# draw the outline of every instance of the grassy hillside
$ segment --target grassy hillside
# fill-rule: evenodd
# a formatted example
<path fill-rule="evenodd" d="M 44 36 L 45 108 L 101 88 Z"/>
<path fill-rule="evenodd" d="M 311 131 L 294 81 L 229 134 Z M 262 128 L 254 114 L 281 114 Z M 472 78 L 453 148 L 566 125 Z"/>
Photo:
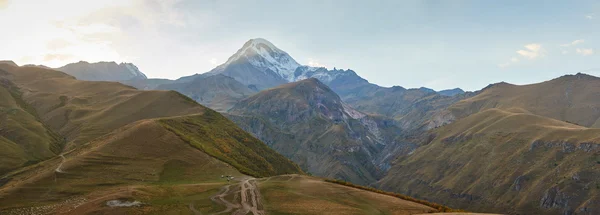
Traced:
<path fill-rule="evenodd" d="M 39 206 L 55 204 L 73 198 L 80 198 L 110 190 L 118 190 L 123 187 L 152 186 L 168 186 L 176 184 L 182 184 L 214 182 L 223 182 L 219 175 L 227 175 L 242 176 L 236 169 L 225 163 L 217 160 L 192 146 L 154 120 L 144 120 L 124 127 L 66 154 L 64 162 L 61 166 L 62 159 L 58 158 L 37 164 L 28 169 L 10 175 L 10 181 L 0 189 L 0 209 L 28 206 Z M 110 200 L 111 196 L 106 196 L 106 200 Z M 60 166 L 60 172 L 55 170 Z"/>
<path fill-rule="evenodd" d="M 64 162 L 59 158 L 49 160 L 20 171 L 14 172 L 4 179 L 10 179 L 0 190 L 0 209 L 56 204 L 69 199 L 97 195 L 107 190 L 119 190 L 125 187 L 147 187 L 151 190 L 160 189 L 154 186 L 171 186 L 176 187 L 182 184 L 195 184 L 200 183 L 212 186 L 215 193 L 225 181 L 220 175 L 243 176 L 241 172 L 258 176 L 270 176 L 287 173 L 302 173 L 297 166 L 259 141 L 235 126 L 228 120 L 214 111 L 208 110 L 204 114 L 181 117 L 139 121 L 118 129 L 111 133 L 79 147 L 66 154 Z M 211 185 L 206 183 L 216 183 Z"/>
<path fill-rule="evenodd" d="M 453 105 L 449 108 L 452 114 L 457 118 L 461 118 L 480 111 L 492 108 L 506 109 L 515 108 L 519 108 L 535 114 L 573 123 L 588 127 L 600 127 L 600 113 L 597 109 L 600 98 L 600 79 L 589 75 L 579 73 L 575 75 L 568 75 L 548 81 L 540 83 L 520 86 L 506 83 L 500 83 L 489 86 L 476 96 L 464 100 Z"/>
<path fill-rule="evenodd" d="M 22 94 L 17 87 L 9 80 L 5 77 L 8 73 L 0 69 L 0 176 L 10 170 L 16 169 L 22 166 L 38 162 L 45 159 L 55 156 L 61 151 L 64 144 L 64 140 L 55 133 L 48 129 L 45 125 L 38 121 L 35 111 L 20 98 Z"/>
<path fill-rule="evenodd" d="M 321 179 L 306 176 L 292 175 L 286 175 L 267 178 L 259 180 L 258 185 L 265 202 L 264 206 L 265 210 L 268 214 L 355 214 L 391 214 L 404 215 L 422 213 L 436 212 L 436 209 L 420 204 L 390 196 L 360 189 L 327 182 Z"/>
<path fill-rule="evenodd" d="M 191 145 L 212 156 L 232 165 L 242 173 L 256 177 L 263 177 L 281 174 L 298 173 L 302 172 L 298 167 L 286 158 L 279 154 L 257 139 L 238 127 L 232 122 L 215 111 L 207 110 L 204 114 L 191 116 L 162 119 L 158 121 L 166 128 L 176 134 Z"/>
<path fill-rule="evenodd" d="M 65 137 L 69 143 L 68 148 L 85 143 L 110 132 L 118 128 L 138 120 L 144 119 L 202 113 L 206 109 L 192 100 L 176 92 L 168 91 L 141 91 L 118 83 L 108 82 L 96 82 L 80 81 L 59 71 L 34 67 L 9 67 L 4 70 L 7 71 L 7 77 L 19 87 L 23 93 L 22 100 L 29 104 L 39 117 L 50 129 Z"/>
<path fill-rule="evenodd" d="M 570 214 L 576 211 L 594 214 L 600 211 L 594 202 L 600 202 L 600 131 L 529 113 L 521 109 L 502 110 L 498 109 L 488 109 L 432 131 L 430 140 L 424 140 L 424 144 L 413 153 L 398 157 L 388 174 L 378 183 L 381 188 L 427 199 L 450 206 L 475 211 L 529 214 Z"/>

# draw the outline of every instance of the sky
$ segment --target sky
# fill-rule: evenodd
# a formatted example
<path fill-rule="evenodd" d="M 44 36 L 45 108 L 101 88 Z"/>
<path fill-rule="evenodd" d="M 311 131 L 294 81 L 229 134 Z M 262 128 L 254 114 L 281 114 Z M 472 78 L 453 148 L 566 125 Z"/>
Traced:
<path fill-rule="evenodd" d="M 364 78 L 381 86 L 402 86 L 406 88 L 428 87 L 437 90 L 459 87 L 468 90 L 478 90 L 492 83 L 503 81 L 516 84 L 534 83 L 581 71 L 600 77 L 600 1 L 532 1 L 405 0 L 374 1 L 334 0 L 253 0 L 96 0 L 92 1 L 70 0 L 0 0 L 0 25 L 4 28 L 0 34 L 0 59 L 14 61 L 19 64 L 39 64 L 55 67 L 82 60 L 90 62 L 105 61 L 132 62 L 149 77 L 175 79 L 182 76 L 206 72 L 224 62 L 248 40 L 254 38 L 264 38 L 288 53 L 301 64 L 341 69 L 351 69 Z"/>

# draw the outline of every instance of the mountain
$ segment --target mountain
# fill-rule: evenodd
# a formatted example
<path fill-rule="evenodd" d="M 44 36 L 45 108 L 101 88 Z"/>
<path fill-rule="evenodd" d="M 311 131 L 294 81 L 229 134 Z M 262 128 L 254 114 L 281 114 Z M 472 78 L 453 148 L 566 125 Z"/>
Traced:
<path fill-rule="evenodd" d="M 219 66 L 207 73 L 209 75 L 221 74 L 232 77 L 247 86 L 253 85 L 260 90 L 272 87 L 289 82 L 294 81 L 294 72 L 300 65 L 289 55 L 284 51 L 280 50 L 267 40 L 258 38 L 252 39 L 245 43 L 241 49 L 240 49 L 223 64 Z"/>
<path fill-rule="evenodd" d="M 301 80 L 307 78 L 313 77 L 318 79 L 327 85 L 341 97 L 341 99 L 352 107 L 360 111 L 371 114 L 379 115 L 397 120 L 401 128 L 407 131 L 433 128 L 448 122 L 448 120 L 438 114 L 444 111 L 451 105 L 463 99 L 474 95 L 474 93 L 463 93 L 450 96 L 443 96 L 431 89 L 426 88 L 408 89 L 398 86 L 390 87 L 382 87 L 371 83 L 359 76 L 352 70 L 346 70 L 319 68 L 301 66 L 296 70 L 295 75 L 297 79 Z"/>
<path fill-rule="evenodd" d="M 458 120 L 424 135 L 422 145 L 412 153 L 399 156 L 388 173 L 377 185 L 381 188 L 431 200 L 435 202 L 474 211 L 498 212 L 512 214 L 598 214 L 600 210 L 595 203 L 600 201 L 597 178 L 600 177 L 600 129 L 588 128 L 530 113 L 521 109 L 503 110 L 495 108 L 490 108 Z"/>
<path fill-rule="evenodd" d="M 487 87 L 437 113 L 433 118 L 443 118 L 446 122 L 427 132 L 416 135 L 413 140 L 420 144 L 413 152 L 406 154 L 400 153 L 387 174 L 376 184 L 381 188 L 435 201 L 439 203 L 474 211 L 500 212 L 514 214 L 598 214 L 600 210 L 594 202 L 600 201 L 600 196 L 594 187 L 599 176 L 600 134 L 597 125 L 600 78 L 580 73 L 575 75 L 568 75 L 540 83 L 519 86 L 502 82 Z"/>
<path fill-rule="evenodd" d="M 59 71 L 35 67 L 16 67 L 0 63 L 2 83 L 0 104 L 3 109 L 11 109 L 5 119 L 17 121 L 8 127 L 20 133 L 42 137 L 47 130 L 49 140 L 66 138 L 71 145 L 63 149 L 62 143 L 49 151 L 59 156 L 46 157 L 0 176 L 0 213 L 5 214 L 208 214 L 216 213 L 255 214 L 275 213 L 328 214 L 335 207 L 335 213 L 364 214 L 378 213 L 403 214 L 428 213 L 440 211 L 437 206 L 423 201 L 407 198 L 402 199 L 390 194 L 331 183 L 323 179 L 304 176 L 298 166 L 240 128 L 219 113 L 201 106 L 183 95 L 170 91 L 140 91 L 118 83 L 81 81 Z M 43 149 L 49 146 L 42 141 L 17 137 L 15 144 L 26 144 Z M 343 115 L 341 119 L 360 113 L 342 113 L 338 112 L 326 116 Z M 1 140 L 12 140 L 13 135 L 2 132 Z M 326 102 L 326 107 L 339 108 L 339 97 L 334 104 Z M 312 84 L 325 91 L 325 86 L 312 79 Z M 1 151 L 9 156 L 20 155 L 19 152 Z M 329 89 L 323 96 L 334 96 Z M 20 126 L 31 131 L 24 131 Z"/>
<path fill-rule="evenodd" d="M 61 151 L 64 146 L 64 142 L 62 138 L 42 123 L 39 119 L 34 109 L 24 101 L 22 97 L 23 93 L 16 84 L 9 79 L 11 74 L 5 70 L 11 70 L 15 68 L 14 64 L 4 64 L 0 62 L 0 164 L 0 175 L 12 170 L 44 160 L 48 159 L 57 155 Z"/>
<path fill-rule="evenodd" d="M 342 101 L 339 96 L 323 83 L 314 78 L 304 80 L 287 84 L 260 92 L 236 104 L 228 113 L 230 118 L 245 130 L 253 134 L 277 151 L 296 162 L 304 169 L 316 175 L 346 180 L 361 184 L 367 184 L 379 178 L 384 170 L 379 166 L 384 166 L 378 155 L 387 144 L 393 144 L 394 138 L 399 131 L 392 122 L 385 119 L 369 116 L 353 109 Z"/>
<path fill-rule="evenodd" d="M 217 111 L 225 112 L 231 108 L 238 101 L 256 93 L 255 89 L 251 89 L 232 78 L 224 75 L 218 74 L 219 75 L 207 76 L 199 76 L 194 81 L 183 83 L 178 83 L 164 84 L 157 87 L 158 90 L 172 90 L 177 91 L 193 99 L 199 103 Z"/>
<path fill-rule="evenodd" d="M 452 105 L 449 109 L 456 118 L 461 118 L 487 109 L 494 108 L 504 109 L 511 108 L 519 108 L 535 114 L 573 123 L 587 127 L 600 127 L 600 111 L 598 111 L 600 96 L 600 78 L 581 73 L 574 75 L 568 75 L 540 83 L 519 86 L 502 82 L 488 86 L 480 93 L 476 96 L 464 100 Z"/>
<path fill-rule="evenodd" d="M 130 63 L 122 63 L 118 64 L 114 62 L 105 62 L 89 63 L 84 61 L 80 61 L 80 62 L 68 64 L 64 66 L 56 69 L 66 73 L 73 76 L 79 80 L 96 81 L 123 81 L 135 79 L 147 79 L 146 75 L 139 71 L 139 69 L 134 65 Z"/>
<path fill-rule="evenodd" d="M 28 105 L 30 109 L 46 127 L 62 136 L 68 143 L 68 147 L 79 145 L 106 134 L 118 128 L 141 119 L 186 115 L 204 112 L 205 108 L 179 93 L 171 91 L 140 91 L 128 86 L 113 82 L 101 82 L 81 81 L 59 71 L 35 67 L 12 67 L 5 69 L 10 80 L 18 87 L 21 93 L 20 98 Z"/>
<path fill-rule="evenodd" d="M 438 91 L 438 92 L 440 95 L 449 96 L 454 96 L 456 95 L 465 93 L 466 92 L 459 88 L 453 88 L 455 89 L 450 89 Z"/>

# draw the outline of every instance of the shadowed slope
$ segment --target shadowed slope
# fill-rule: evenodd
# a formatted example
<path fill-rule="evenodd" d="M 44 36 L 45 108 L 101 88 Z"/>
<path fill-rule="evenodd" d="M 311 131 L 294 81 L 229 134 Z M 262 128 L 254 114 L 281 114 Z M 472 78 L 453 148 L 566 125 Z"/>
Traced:
<path fill-rule="evenodd" d="M 379 118 L 375 118 L 356 111 L 341 101 L 338 95 L 325 85 L 316 79 L 311 78 L 304 80 L 287 84 L 263 91 L 239 102 L 229 112 L 229 117 L 245 130 L 252 133 L 271 147 L 297 163 L 304 169 L 314 174 L 321 176 L 347 180 L 360 184 L 367 184 L 376 180 L 380 176 L 381 172 L 378 153 L 388 144 L 392 144 L 394 135 L 400 130 L 395 128 L 393 123 Z"/>
<path fill-rule="evenodd" d="M 251 95 L 256 93 L 256 91 L 251 89 L 232 78 L 221 74 L 210 76 L 199 76 L 192 82 L 174 83 L 161 85 L 156 89 L 163 90 L 175 90 L 193 99 L 199 103 L 217 111 L 224 112 L 228 110 L 237 102 Z"/>

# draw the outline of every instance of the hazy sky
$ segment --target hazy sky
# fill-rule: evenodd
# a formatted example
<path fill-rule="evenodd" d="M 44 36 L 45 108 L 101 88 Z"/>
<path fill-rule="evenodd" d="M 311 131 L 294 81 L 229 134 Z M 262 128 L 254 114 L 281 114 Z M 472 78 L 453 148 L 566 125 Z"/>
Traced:
<path fill-rule="evenodd" d="M 132 62 L 150 77 L 175 78 L 196 73 L 203 73 L 224 62 L 249 39 L 258 37 L 266 39 L 287 52 L 300 63 L 355 70 L 358 74 L 374 83 L 385 86 L 399 85 L 407 88 L 426 86 L 437 90 L 458 87 L 468 90 L 480 89 L 490 83 L 502 81 L 519 84 L 536 82 L 586 70 L 593 75 L 600 76 L 600 64 L 600 1 L 460 1 L 404 1 L 296 0 L 247 1 L 203 0 L 84 0 L 0 0 L 0 59 L 11 59 L 20 64 L 42 64 L 54 67 L 81 60 Z"/>

